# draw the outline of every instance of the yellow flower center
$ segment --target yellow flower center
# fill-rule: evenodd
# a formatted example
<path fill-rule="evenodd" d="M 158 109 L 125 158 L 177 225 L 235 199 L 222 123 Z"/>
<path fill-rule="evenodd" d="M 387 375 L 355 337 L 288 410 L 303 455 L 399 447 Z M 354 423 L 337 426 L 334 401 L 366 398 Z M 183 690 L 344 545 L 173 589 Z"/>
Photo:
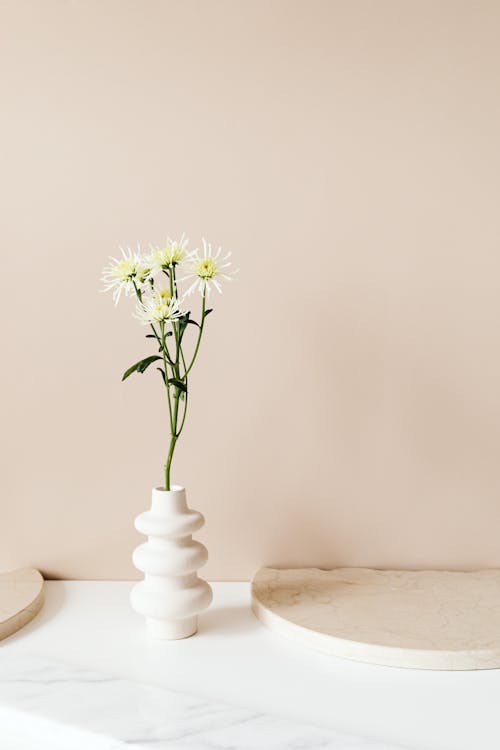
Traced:
<path fill-rule="evenodd" d="M 131 258 L 125 258 L 118 263 L 115 268 L 113 272 L 118 279 L 123 282 L 131 281 L 136 275 L 137 271 L 135 261 Z"/>
<path fill-rule="evenodd" d="M 158 263 L 165 268 L 178 263 L 184 258 L 184 250 L 176 243 L 172 243 L 166 247 L 155 252 L 155 256 Z"/>
<path fill-rule="evenodd" d="M 216 275 L 217 271 L 217 265 L 212 258 L 206 258 L 199 261 L 196 265 L 195 270 L 198 276 L 202 279 L 211 279 Z"/>
<path fill-rule="evenodd" d="M 163 290 L 160 290 L 159 294 L 162 300 L 167 303 L 171 300 L 172 296 L 169 290 L 165 289 L 161 289 Z"/>
<path fill-rule="evenodd" d="M 155 305 L 151 309 L 151 319 L 157 322 L 160 322 L 169 319 L 170 315 L 170 309 L 168 303 L 162 302 L 164 301 L 160 301 Z"/>

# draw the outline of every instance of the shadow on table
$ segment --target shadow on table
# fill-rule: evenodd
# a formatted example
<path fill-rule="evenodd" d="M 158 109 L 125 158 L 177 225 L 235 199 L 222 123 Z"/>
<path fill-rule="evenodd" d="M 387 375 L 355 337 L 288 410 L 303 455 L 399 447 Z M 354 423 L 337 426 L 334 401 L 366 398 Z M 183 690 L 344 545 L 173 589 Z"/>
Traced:
<path fill-rule="evenodd" d="M 230 606 L 210 609 L 199 617 L 199 634 L 212 632 L 226 635 L 252 631 L 261 627 L 251 610 L 249 606 Z"/>

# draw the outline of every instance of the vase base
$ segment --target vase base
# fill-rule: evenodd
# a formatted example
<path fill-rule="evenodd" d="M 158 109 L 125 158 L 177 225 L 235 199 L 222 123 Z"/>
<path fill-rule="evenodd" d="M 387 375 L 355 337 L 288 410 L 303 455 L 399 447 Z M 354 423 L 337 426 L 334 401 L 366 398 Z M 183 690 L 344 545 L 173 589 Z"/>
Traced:
<path fill-rule="evenodd" d="M 193 635 L 197 632 L 197 616 L 175 620 L 167 620 L 151 618 L 146 618 L 146 624 L 149 635 L 155 639 L 170 640 L 175 640 L 187 638 Z"/>

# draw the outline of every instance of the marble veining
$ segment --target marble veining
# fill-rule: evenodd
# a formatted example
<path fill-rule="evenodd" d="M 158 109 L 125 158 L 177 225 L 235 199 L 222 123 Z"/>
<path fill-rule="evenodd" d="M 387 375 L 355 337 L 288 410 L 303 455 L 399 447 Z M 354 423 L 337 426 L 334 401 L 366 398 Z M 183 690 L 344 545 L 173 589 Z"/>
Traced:
<path fill-rule="evenodd" d="M 255 575 L 252 585 L 252 606 L 257 617 L 270 628 L 301 641 L 307 645 L 330 654 L 372 663 L 415 668 L 457 670 L 500 668 L 500 570 L 485 570 L 472 572 L 375 570 L 358 568 L 340 568 L 332 570 L 263 568 Z"/>
<path fill-rule="evenodd" d="M 0 747 L 4 750 L 44 750 L 68 750 L 120 750 L 132 746 L 140 750 L 153 747 L 174 750 L 294 750 L 301 749 L 315 750 L 398 750 L 395 746 L 304 724 L 215 702 L 154 686 L 113 678 L 90 671 L 86 671 L 33 655 L 12 655 L 2 652 L 0 656 Z"/>

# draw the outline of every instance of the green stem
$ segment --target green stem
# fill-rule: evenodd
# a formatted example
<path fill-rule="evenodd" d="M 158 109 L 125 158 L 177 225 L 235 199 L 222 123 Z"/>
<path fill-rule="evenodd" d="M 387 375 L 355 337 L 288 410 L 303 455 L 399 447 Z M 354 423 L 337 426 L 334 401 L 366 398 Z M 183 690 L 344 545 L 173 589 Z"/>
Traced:
<path fill-rule="evenodd" d="M 176 432 L 177 439 L 179 437 L 183 429 L 186 417 L 188 402 L 188 381 L 186 371 L 186 363 L 181 343 L 180 350 L 180 356 L 184 373 L 182 379 L 186 386 L 186 390 L 183 396 L 184 406 L 182 419 L 180 427 Z"/>
<path fill-rule="evenodd" d="M 173 398 L 174 402 L 172 418 L 172 422 L 171 437 L 169 451 L 165 467 L 165 486 L 167 491 L 169 491 L 171 487 L 170 482 L 170 474 L 172 458 L 178 437 L 177 429 L 179 402 L 179 397 L 180 393 L 178 389 L 175 389 Z M 173 368 L 175 376 L 177 374 Z M 169 387 L 167 383 L 167 391 Z"/>
<path fill-rule="evenodd" d="M 150 323 L 150 327 L 153 332 L 156 339 L 160 347 L 165 349 L 166 358 L 171 365 L 172 363 L 166 342 L 165 338 L 163 343 L 155 328 L 154 324 Z M 142 292 L 136 285 L 135 281 L 133 281 L 133 285 L 135 290 L 136 295 L 140 303 L 142 303 Z M 151 283 L 151 288 L 153 288 L 154 283 Z"/>
<path fill-rule="evenodd" d="M 171 436 L 175 436 L 175 432 L 173 420 L 171 400 L 170 391 L 168 381 L 168 369 L 166 353 L 165 330 L 165 325 L 163 321 L 160 324 L 161 337 L 162 343 L 162 351 L 164 367 L 165 377 L 165 385 L 167 393 L 167 397 L 169 413 L 170 426 Z"/>
<path fill-rule="evenodd" d="M 176 346 L 175 367 L 175 377 L 181 378 L 180 377 L 178 365 L 179 361 L 179 346 L 180 348 L 179 326 L 177 322 L 173 319 L 172 324 Z M 172 266 L 169 271 L 169 277 L 170 293 L 172 298 L 176 297 L 177 295 L 176 285 L 174 284 L 175 280 L 175 268 L 176 267 Z"/>
<path fill-rule="evenodd" d="M 180 428 L 178 430 L 176 434 L 177 439 L 178 438 L 182 432 L 184 425 L 186 417 L 188 402 L 188 394 L 187 391 L 184 395 L 184 405 L 183 416 L 181 422 Z"/>
<path fill-rule="evenodd" d="M 199 349 L 201 341 L 205 320 L 205 312 L 206 304 L 205 289 L 202 298 L 202 304 L 201 321 L 197 341 L 193 356 L 189 366 L 184 374 L 187 376 L 193 366 L 197 356 Z"/>
<path fill-rule="evenodd" d="M 175 325 L 174 321 L 172 321 L 176 343 L 176 352 L 175 363 L 171 358 L 167 347 L 164 322 L 159 323 L 161 336 L 156 331 L 155 326 L 151 323 L 151 328 L 160 347 L 162 353 L 165 376 L 165 383 L 169 413 L 170 431 L 170 442 L 168 454 L 165 465 L 165 488 L 168 492 L 171 488 L 170 479 L 171 464 L 178 436 L 177 431 L 179 392 L 177 389 L 174 396 L 174 405 L 172 410 L 172 403 L 168 381 L 169 377 L 168 366 L 172 367 L 172 374 L 176 377 L 180 378 L 179 357 L 180 346 L 179 333 Z M 142 292 L 133 281 L 136 296 L 141 304 L 142 302 Z M 171 293 L 173 294 L 173 285 L 172 274 L 169 274 L 170 280 Z M 180 432 L 184 423 L 185 415 L 185 408 L 184 413 Z M 184 357 L 181 350 L 181 355 L 183 363 L 185 369 Z"/>
<path fill-rule="evenodd" d="M 179 391 L 180 390 L 176 389 L 174 395 L 174 404 L 173 417 L 174 435 L 176 438 L 178 437 L 177 432 L 178 408 L 179 406 Z"/>
<path fill-rule="evenodd" d="M 141 290 L 137 287 L 135 280 L 133 279 L 132 281 L 137 298 L 138 296 L 139 302 L 142 302 L 142 294 Z"/>
<path fill-rule="evenodd" d="M 164 352 L 168 361 L 171 362 L 170 357 L 166 344 L 166 339 L 165 342 L 165 346 L 164 348 L 163 343 L 154 326 L 151 322 L 150 326 L 162 351 L 165 347 L 165 352 Z"/>
<path fill-rule="evenodd" d="M 171 412 L 171 437 L 168 456 L 165 466 L 165 487 L 168 492 L 170 489 L 170 474 L 173 455 L 178 437 L 177 430 L 179 403 L 179 397 L 180 393 L 178 389 L 175 389 L 173 398 L 174 402 L 173 409 Z M 180 332 L 178 323 L 171 321 L 176 345 L 175 360 L 170 362 L 174 377 L 180 379 L 180 372 L 179 359 L 181 351 L 180 342 Z M 172 298 L 176 295 L 175 276 L 175 270 L 173 265 L 168 274 L 169 279 L 170 293 Z M 169 385 L 167 381 L 167 390 L 170 395 Z"/>
<path fill-rule="evenodd" d="M 172 435 L 170 443 L 169 452 L 167 458 L 165 466 L 165 489 L 169 492 L 171 488 L 170 481 L 170 474 L 171 464 L 177 438 L 175 435 Z"/>

